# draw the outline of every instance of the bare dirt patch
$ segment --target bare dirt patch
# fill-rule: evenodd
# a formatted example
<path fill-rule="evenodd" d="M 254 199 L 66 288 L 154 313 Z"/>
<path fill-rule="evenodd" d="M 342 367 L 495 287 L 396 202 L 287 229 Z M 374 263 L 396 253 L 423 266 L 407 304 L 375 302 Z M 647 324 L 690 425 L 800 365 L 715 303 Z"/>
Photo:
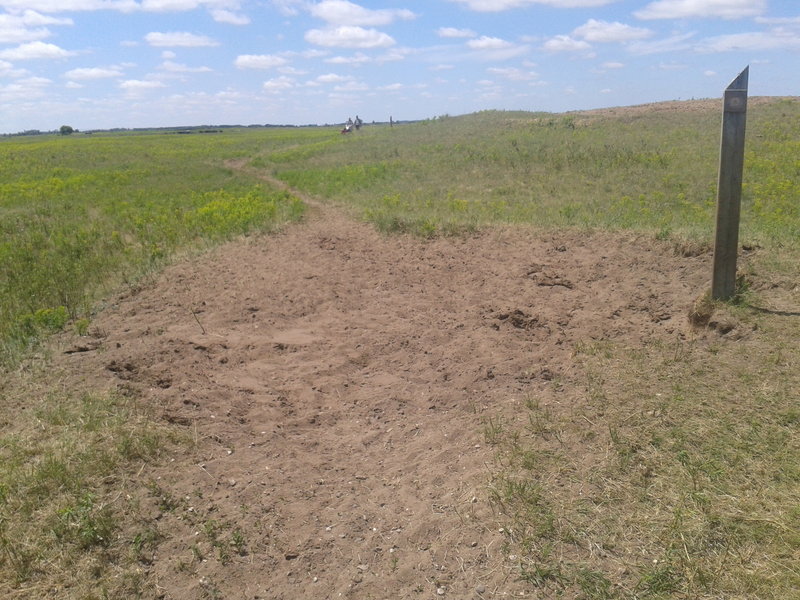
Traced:
<path fill-rule="evenodd" d="M 672 339 L 689 334 L 686 314 L 708 277 L 709 255 L 680 257 L 669 244 L 642 237 L 582 232 L 547 234 L 519 229 L 495 229 L 467 238 L 420 239 L 384 236 L 330 208 L 316 206 L 305 222 L 273 236 L 245 239 L 167 269 L 152 285 L 118 298 L 92 322 L 99 344 L 67 339 L 58 363 L 82 386 L 120 389 L 157 408 L 166 420 L 182 425 L 197 445 L 165 466 L 145 469 L 138 475 L 152 491 L 141 498 L 162 538 L 141 566 L 161 598 L 474 598 L 509 597 L 530 589 L 516 579 L 513 562 L 502 552 L 501 520 L 487 500 L 486 487 L 493 450 L 485 445 L 486 418 L 514 414 L 530 394 L 558 399 L 571 379 L 575 345 L 607 338 L 637 344 L 649 337 Z"/>

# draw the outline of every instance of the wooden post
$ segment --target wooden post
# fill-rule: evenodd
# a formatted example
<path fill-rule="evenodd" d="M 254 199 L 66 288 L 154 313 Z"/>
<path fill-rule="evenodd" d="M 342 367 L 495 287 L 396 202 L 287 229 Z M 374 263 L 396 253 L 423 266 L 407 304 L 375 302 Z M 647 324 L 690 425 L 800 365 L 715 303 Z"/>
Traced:
<path fill-rule="evenodd" d="M 730 84 L 724 93 L 722 129 L 718 186 L 718 197 L 711 297 L 720 300 L 727 300 L 733 297 L 735 293 L 743 168 L 749 67 L 746 67 Z"/>

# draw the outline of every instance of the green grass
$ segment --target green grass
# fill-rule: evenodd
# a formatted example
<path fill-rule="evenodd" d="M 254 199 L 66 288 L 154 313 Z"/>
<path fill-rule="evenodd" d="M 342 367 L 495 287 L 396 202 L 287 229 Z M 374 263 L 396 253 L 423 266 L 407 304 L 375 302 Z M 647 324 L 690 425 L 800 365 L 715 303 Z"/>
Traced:
<path fill-rule="evenodd" d="M 247 131 L 233 131 L 214 136 L 136 135 L 79 137 L 19 138 L 0 141 L 0 357 L 0 362 L 12 361 L 44 335 L 63 326 L 65 313 L 71 319 L 88 316 L 97 299 L 121 283 L 130 282 L 157 268 L 177 254 L 253 232 L 267 231 L 302 215 L 303 205 L 296 198 L 225 168 L 224 161 L 250 155 L 265 140 Z M 279 130 L 266 140 L 278 149 L 286 143 L 287 133 Z"/>
<path fill-rule="evenodd" d="M 710 103 L 707 109 L 692 111 L 655 111 L 650 113 L 586 114 L 563 115 L 489 111 L 461 117 L 450 117 L 396 127 L 367 127 L 354 136 L 335 142 L 302 144 L 289 151 L 262 151 L 254 163 L 303 191 L 352 205 L 356 212 L 385 231 L 407 231 L 425 236 L 464 232 L 495 223 L 531 224 L 544 227 L 590 227 L 647 230 L 663 237 L 709 239 L 713 229 L 719 152 L 720 108 Z M 800 191 L 800 171 L 796 160 L 800 134 L 800 101 L 784 100 L 762 104 L 754 102 L 749 110 L 746 166 L 743 205 L 742 239 L 752 243 L 796 243 L 800 227 L 797 198 Z"/>

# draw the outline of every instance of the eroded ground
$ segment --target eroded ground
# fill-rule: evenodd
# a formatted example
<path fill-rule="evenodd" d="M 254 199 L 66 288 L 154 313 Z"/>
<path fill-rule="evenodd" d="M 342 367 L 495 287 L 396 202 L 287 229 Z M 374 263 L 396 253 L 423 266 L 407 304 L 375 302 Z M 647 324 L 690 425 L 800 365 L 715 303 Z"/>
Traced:
<path fill-rule="evenodd" d="M 152 491 L 140 499 L 163 538 L 141 565 L 163 599 L 203 598 L 492 598 L 531 592 L 515 575 L 514 564 L 503 552 L 502 518 L 487 499 L 494 450 L 486 445 L 485 428 L 497 418 L 513 419 L 528 397 L 553 407 L 580 400 L 580 391 L 571 386 L 575 345 L 608 338 L 636 345 L 651 337 L 671 340 L 689 334 L 686 313 L 709 276 L 709 256 L 684 257 L 651 237 L 580 233 L 549 234 L 515 229 L 498 229 L 462 239 L 425 240 L 384 236 L 330 208 L 316 206 L 305 222 L 276 235 L 242 240 L 167 269 L 154 283 L 118 299 L 91 322 L 97 342 L 69 341 L 60 364 L 86 387 L 116 388 L 135 395 L 165 418 L 182 425 L 196 445 L 162 468 L 146 468 L 137 475 Z"/>

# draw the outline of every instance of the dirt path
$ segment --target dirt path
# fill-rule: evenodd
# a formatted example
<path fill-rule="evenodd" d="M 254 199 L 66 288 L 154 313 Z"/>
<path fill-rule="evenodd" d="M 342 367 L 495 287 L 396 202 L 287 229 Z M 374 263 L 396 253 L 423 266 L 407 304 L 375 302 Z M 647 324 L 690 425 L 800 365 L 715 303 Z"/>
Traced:
<path fill-rule="evenodd" d="M 140 475 L 157 482 L 164 498 L 143 497 L 159 530 L 170 534 L 145 567 L 166 600 L 212 597 L 240 599 L 361 598 L 484 598 L 517 596 L 527 588 L 515 580 L 512 563 L 502 554 L 501 518 L 493 513 L 486 492 L 493 452 L 486 444 L 481 430 L 487 416 L 514 415 L 527 396 L 566 402 L 576 342 L 614 337 L 636 343 L 649 336 L 672 338 L 683 334 L 689 305 L 706 280 L 708 257 L 682 258 L 652 240 L 597 234 L 542 235 L 515 229 L 498 229 L 468 238 L 425 241 L 400 236 L 388 238 L 324 205 L 314 204 L 306 221 L 274 236 L 245 239 L 167 269 L 153 285 L 119 300 L 92 323 L 104 336 L 99 350 L 63 355 L 67 367 L 83 377 L 85 385 L 133 389 L 169 420 L 184 424 L 202 454 L 188 453 L 165 468 Z"/>

